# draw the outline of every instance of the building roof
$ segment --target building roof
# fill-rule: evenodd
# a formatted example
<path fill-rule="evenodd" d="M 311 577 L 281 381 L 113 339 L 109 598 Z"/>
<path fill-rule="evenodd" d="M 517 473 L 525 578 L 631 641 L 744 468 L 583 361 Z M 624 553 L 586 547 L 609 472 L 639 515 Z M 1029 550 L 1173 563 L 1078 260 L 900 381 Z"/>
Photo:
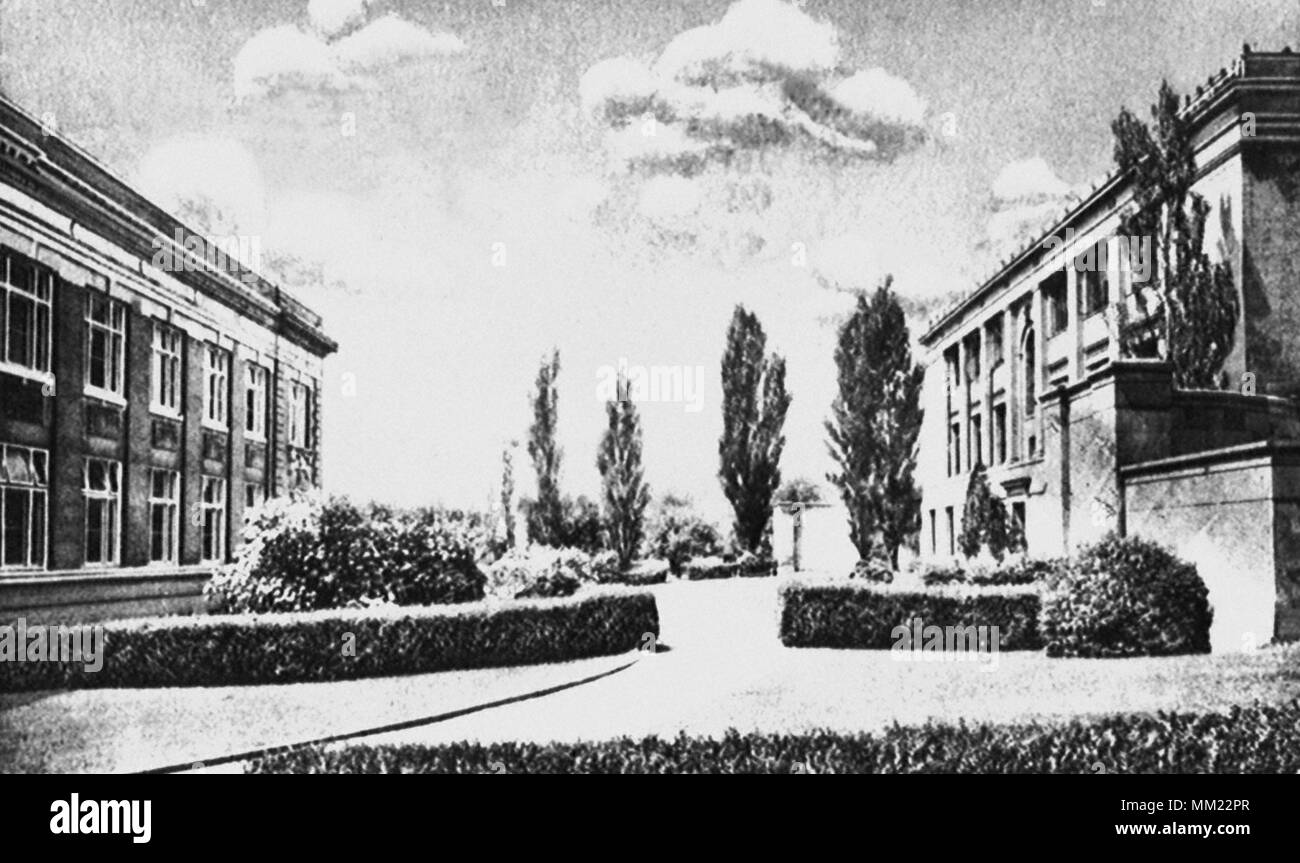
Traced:
<path fill-rule="evenodd" d="M 67 139 L 43 127 L 40 121 L 6 97 L 0 94 L 0 177 L 146 262 L 152 260 L 162 243 L 179 259 L 197 263 L 195 267 L 178 268 L 170 274 L 180 282 L 250 318 L 321 357 L 338 350 L 337 343 L 324 334 L 322 318 L 282 288 L 233 258 L 221 256 L 216 263 L 193 255 L 175 241 L 176 237 L 202 236 L 132 188 L 98 160 Z"/>
<path fill-rule="evenodd" d="M 1066 228 L 1076 226 L 1086 214 L 1099 208 L 1127 186 L 1128 174 L 1116 170 L 1094 185 L 1087 196 L 1067 206 L 1047 229 L 1038 233 L 1000 262 L 996 270 L 977 285 L 974 290 L 960 298 L 932 318 L 920 339 L 921 344 L 928 346 L 934 343 L 954 324 L 961 320 L 998 286 L 1006 284 L 1015 272 L 1033 264 L 1034 259 L 1043 249 L 1045 239 L 1055 235 L 1063 235 Z M 1215 112 L 1236 90 L 1243 80 L 1300 79 L 1300 56 L 1287 47 L 1278 52 L 1252 52 L 1249 45 L 1244 45 L 1242 55 L 1210 77 L 1191 94 L 1185 94 L 1180 112 L 1195 128 Z"/>

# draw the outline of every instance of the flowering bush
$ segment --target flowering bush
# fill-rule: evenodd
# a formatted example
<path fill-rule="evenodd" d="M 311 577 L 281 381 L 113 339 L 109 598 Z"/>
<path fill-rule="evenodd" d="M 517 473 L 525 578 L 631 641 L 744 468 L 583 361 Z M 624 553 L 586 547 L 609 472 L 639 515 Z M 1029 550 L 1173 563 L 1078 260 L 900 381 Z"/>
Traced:
<path fill-rule="evenodd" d="M 572 595 L 581 585 L 613 581 L 618 572 L 617 555 L 613 552 L 603 552 L 593 556 L 575 548 L 557 548 L 535 545 L 524 549 L 513 549 L 487 568 L 487 594 L 498 599 Z"/>
<path fill-rule="evenodd" d="M 234 562 L 221 568 L 206 587 L 210 608 L 217 613 L 304 611 L 322 609 L 467 602 L 483 598 L 484 577 L 477 568 L 473 530 L 463 521 L 429 512 L 406 514 L 379 507 L 360 508 L 343 497 L 328 497 L 313 491 L 269 501 L 254 513 L 244 531 L 244 542 Z"/>
<path fill-rule="evenodd" d="M 650 529 L 646 544 L 647 556 L 667 560 L 673 574 L 680 575 L 686 563 L 695 558 L 707 558 L 720 556 L 724 551 L 722 538 L 717 529 L 692 511 L 690 500 L 668 494 L 660 504 L 659 511 Z"/>

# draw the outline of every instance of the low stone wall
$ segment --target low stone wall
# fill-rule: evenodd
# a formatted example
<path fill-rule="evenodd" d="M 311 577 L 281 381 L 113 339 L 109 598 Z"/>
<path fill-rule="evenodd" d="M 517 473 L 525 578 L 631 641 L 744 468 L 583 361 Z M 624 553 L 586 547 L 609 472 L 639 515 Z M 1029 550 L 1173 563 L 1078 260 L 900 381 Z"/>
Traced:
<path fill-rule="evenodd" d="M 71 624 L 146 616 L 201 613 L 207 609 L 203 589 L 212 571 L 206 567 L 162 568 L 50 572 L 0 579 L 0 625 L 9 624 L 21 617 L 29 623 Z"/>

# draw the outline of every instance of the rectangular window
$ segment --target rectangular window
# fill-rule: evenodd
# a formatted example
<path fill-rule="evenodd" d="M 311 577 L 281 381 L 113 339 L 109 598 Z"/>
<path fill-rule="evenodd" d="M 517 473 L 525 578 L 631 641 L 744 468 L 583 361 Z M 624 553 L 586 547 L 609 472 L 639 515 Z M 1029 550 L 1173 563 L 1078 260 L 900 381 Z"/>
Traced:
<path fill-rule="evenodd" d="M 47 374 L 51 369 L 52 300 L 54 275 L 28 259 L 4 248 L 0 253 L 0 362 L 18 369 Z"/>
<path fill-rule="evenodd" d="M 151 372 L 151 409 L 156 412 L 179 417 L 181 413 L 183 332 L 159 322 L 153 322 Z"/>
<path fill-rule="evenodd" d="M 290 390 L 289 421 L 289 443 L 294 446 L 302 448 L 308 448 L 312 446 L 310 433 L 311 411 L 311 394 L 308 386 L 298 383 L 292 383 Z"/>
<path fill-rule="evenodd" d="M 150 526 L 150 561 L 155 562 L 175 563 L 178 558 L 179 513 L 180 505 L 180 481 L 179 472 L 154 468 L 151 473 L 151 484 L 149 502 Z"/>
<path fill-rule="evenodd" d="M 1005 404 L 999 404 L 993 408 L 993 426 L 992 430 L 995 462 L 1000 465 L 1006 463 L 1007 453 L 1007 408 Z"/>
<path fill-rule="evenodd" d="M 225 481 L 219 478 L 204 476 L 202 479 L 200 505 L 202 522 L 202 558 L 204 562 L 224 563 L 226 546 L 225 527 L 226 501 Z"/>
<path fill-rule="evenodd" d="M 968 464 L 972 466 L 982 464 L 984 460 L 982 430 L 982 418 L 977 415 L 970 417 L 969 439 L 970 449 Z"/>
<path fill-rule="evenodd" d="M 937 516 L 935 508 L 929 511 L 929 527 L 931 554 L 937 554 Z"/>
<path fill-rule="evenodd" d="M 989 368 L 995 368 L 1004 361 L 1004 335 L 1003 318 L 1000 313 L 990 320 L 985 329 L 985 338 L 987 345 Z"/>
<path fill-rule="evenodd" d="M 48 451 L 13 445 L 0 445 L 0 569 L 41 568 L 45 566 L 46 555 L 48 476 Z"/>
<path fill-rule="evenodd" d="M 208 344 L 204 349 L 205 363 L 204 419 L 206 423 L 222 429 L 228 428 L 229 373 L 230 356 L 228 352 L 214 345 Z"/>
<path fill-rule="evenodd" d="M 1068 325 L 1067 273 L 1063 270 L 1055 273 L 1042 283 L 1042 289 L 1045 306 L 1047 337 L 1051 338 L 1065 331 Z"/>
<path fill-rule="evenodd" d="M 954 423 L 949 426 L 948 453 L 948 473 L 950 476 L 959 474 L 961 469 L 960 462 L 960 424 Z"/>
<path fill-rule="evenodd" d="M 955 515 L 953 507 L 946 507 L 945 509 L 947 538 L 946 536 L 947 550 L 947 555 L 953 555 L 957 552 L 955 542 L 956 536 Z"/>
<path fill-rule="evenodd" d="M 245 365 L 246 375 L 245 398 L 245 431 L 247 436 L 259 440 L 266 440 L 269 370 L 252 362 Z"/>
<path fill-rule="evenodd" d="M 265 501 L 265 490 L 263 484 L 251 482 L 245 482 L 245 513 L 246 515 Z"/>
<path fill-rule="evenodd" d="M 89 293 L 86 298 L 86 389 L 121 399 L 125 397 L 124 367 L 125 357 L 125 323 L 126 309 L 124 304 L 97 293 Z"/>
<path fill-rule="evenodd" d="M 1092 265 L 1079 271 L 1081 311 L 1084 318 L 1103 312 L 1109 302 L 1108 246 L 1106 241 L 1101 241 L 1093 248 Z"/>
<path fill-rule="evenodd" d="M 1024 532 L 1025 528 L 1026 510 L 1026 506 L 1024 502 L 1013 502 L 1011 506 L 1011 517 L 1019 532 L 1022 537 L 1027 536 Z"/>
<path fill-rule="evenodd" d="M 967 339 L 964 345 L 964 350 L 966 365 L 966 373 L 965 377 L 967 384 L 973 388 L 977 386 L 981 373 L 980 350 L 980 340 L 977 332 L 973 337 Z"/>
<path fill-rule="evenodd" d="M 120 462 L 96 458 L 85 458 L 83 465 L 83 491 L 86 507 L 85 538 L 85 559 L 87 563 L 113 564 L 119 560 L 120 517 L 121 505 L 120 482 Z"/>

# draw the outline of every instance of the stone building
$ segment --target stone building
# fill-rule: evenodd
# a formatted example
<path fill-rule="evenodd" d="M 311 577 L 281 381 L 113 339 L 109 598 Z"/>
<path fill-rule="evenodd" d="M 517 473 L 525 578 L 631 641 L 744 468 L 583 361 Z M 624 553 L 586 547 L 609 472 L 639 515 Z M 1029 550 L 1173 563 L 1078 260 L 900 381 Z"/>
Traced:
<path fill-rule="evenodd" d="M 235 251 L 192 232 L 83 152 L 12 103 L 0 97 L 0 617 L 62 622 L 194 609 L 201 604 L 201 587 L 214 566 L 232 557 L 246 510 L 268 497 L 320 483 L 320 394 L 323 359 L 338 347 L 323 333 L 320 317 L 228 253 Z"/>
<path fill-rule="evenodd" d="M 1031 239 L 972 293 L 934 320 L 921 340 L 927 363 L 918 473 L 923 492 L 920 552 L 930 558 L 954 555 L 969 472 L 978 461 L 987 467 L 990 484 L 1025 529 L 1031 555 L 1064 555 L 1112 530 L 1157 538 L 1198 564 L 1215 604 L 1215 649 L 1300 637 L 1300 424 L 1293 398 L 1300 390 L 1300 54 L 1251 52 L 1248 47 L 1240 58 L 1196 89 L 1180 109 L 1193 130 L 1197 175 L 1193 188 L 1210 206 L 1204 249 L 1230 269 L 1241 312 L 1221 392 L 1176 389 L 1161 350 L 1162 320 L 1140 296 L 1152 290 L 1151 251 L 1140 238 L 1118 236 L 1121 217 L 1132 206 L 1131 178 L 1117 172 L 1064 214 L 1046 233 Z"/>

